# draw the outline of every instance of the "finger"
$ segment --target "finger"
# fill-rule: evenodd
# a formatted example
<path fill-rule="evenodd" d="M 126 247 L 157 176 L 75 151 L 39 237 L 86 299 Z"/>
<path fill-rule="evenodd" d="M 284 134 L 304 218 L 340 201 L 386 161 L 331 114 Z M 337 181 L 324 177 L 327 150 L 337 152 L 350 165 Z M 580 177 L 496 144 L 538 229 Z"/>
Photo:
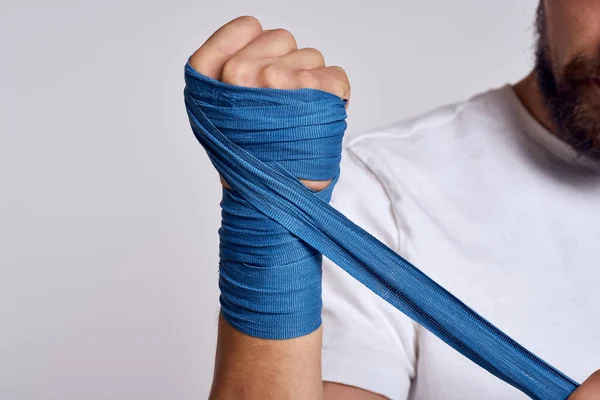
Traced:
<path fill-rule="evenodd" d="M 313 69 L 320 68 L 325 66 L 325 62 L 324 58 L 322 54 L 319 50 L 312 48 L 304 48 L 292 52 L 279 58 L 277 61 L 286 65 L 292 68 L 303 69 Z"/>
<path fill-rule="evenodd" d="M 281 57 L 275 59 L 271 58 L 264 60 L 254 62 L 252 66 L 248 61 L 242 61 L 246 66 L 236 65 L 231 60 L 225 67 L 226 71 L 223 75 L 224 81 L 245 86 L 284 89 L 297 89 L 310 86 L 302 86 L 302 81 L 296 77 L 299 71 L 324 67 L 324 59 L 321 53 L 317 49 L 308 48 L 295 51 Z"/>
<path fill-rule="evenodd" d="M 600 371 L 597 371 L 580 386 L 569 398 L 569 400 L 600 400 Z"/>
<path fill-rule="evenodd" d="M 323 67 L 310 70 L 301 70 L 297 72 L 297 80 L 299 83 L 299 87 L 306 88 L 313 88 L 325 91 L 336 95 L 343 99 L 350 99 L 350 86 L 348 78 L 345 72 L 341 67 L 335 66 L 330 66 L 328 67 Z"/>
<path fill-rule="evenodd" d="M 256 18 L 249 16 L 241 16 L 231 21 L 224 25 L 211 35 L 206 41 L 190 58 L 190 65 L 201 74 L 220 80 L 223 66 L 232 56 L 251 42 L 263 32 L 261 24 Z"/>
<path fill-rule="evenodd" d="M 221 81 L 235 85 L 250 87 L 275 87 L 285 89 L 292 83 L 287 78 L 290 74 L 276 61 L 281 57 L 293 52 L 297 49 L 296 41 L 291 33 L 283 29 L 265 30 L 226 62 L 222 70 Z"/>
<path fill-rule="evenodd" d="M 274 29 L 265 31 L 255 38 L 242 49 L 236 53 L 236 58 L 247 60 L 260 60 L 278 57 L 285 55 L 293 51 L 297 50 L 297 44 L 293 35 L 288 31 L 284 29 Z"/>

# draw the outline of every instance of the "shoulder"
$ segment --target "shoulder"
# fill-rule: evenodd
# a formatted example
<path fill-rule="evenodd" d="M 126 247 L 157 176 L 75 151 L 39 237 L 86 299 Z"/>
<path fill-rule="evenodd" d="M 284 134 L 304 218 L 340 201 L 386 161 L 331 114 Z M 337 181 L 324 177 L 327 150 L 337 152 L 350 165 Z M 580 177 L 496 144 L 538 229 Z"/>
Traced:
<path fill-rule="evenodd" d="M 345 153 L 361 159 L 364 163 L 370 154 L 375 154 L 377 159 L 381 160 L 396 159 L 404 155 L 409 156 L 416 153 L 423 157 L 429 154 L 436 157 L 439 152 L 446 152 L 452 148 L 459 150 L 464 149 L 465 140 L 472 141 L 471 136 L 477 136 L 481 139 L 481 132 L 491 132 L 504 129 L 508 122 L 505 116 L 511 113 L 512 88 L 507 84 L 475 95 L 465 100 L 441 106 L 417 116 L 359 134 L 346 142 L 344 147 Z"/>
<path fill-rule="evenodd" d="M 397 250 L 407 247 L 398 231 L 408 230 L 408 225 L 412 223 L 420 205 L 428 204 L 432 208 L 443 199 L 452 203 L 454 198 L 469 195 L 469 190 L 463 191 L 458 188 L 483 188 L 490 184 L 486 171 L 506 169 L 515 153 L 510 144 L 516 128 L 513 108 L 516 97 L 510 86 L 506 85 L 476 95 L 466 100 L 442 106 L 418 116 L 385 127 L 360 134 L 346 143 L 343 150 L 340 180 L 333 196 L 333 205 L 360 224 L 387 240 L 387 244 Z"/>

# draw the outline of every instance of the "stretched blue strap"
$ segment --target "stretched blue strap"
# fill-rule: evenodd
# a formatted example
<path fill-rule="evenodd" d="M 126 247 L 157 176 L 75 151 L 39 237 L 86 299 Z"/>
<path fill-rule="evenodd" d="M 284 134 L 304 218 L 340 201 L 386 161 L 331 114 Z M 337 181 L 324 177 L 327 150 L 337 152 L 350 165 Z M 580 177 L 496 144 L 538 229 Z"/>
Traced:
<path fill-rule="evenodd" d="M 206 151 L 212 163 L 233 189 L 223 191 L 220 260 L 220 279 L 222 312 L 229 322 L 242 332 L 258 337 L 284 339 L 307 334 L 320 326 L 321 294 L 321 254 L 326 256 L 370 289 L 465 356 L 498 377 L 535 399 L 564 400 L 577 388 L 578 384 L 524 348 L 432 280 L 411 264 L 329 205 L 331 193 L 338 178 L 342 139 L 346 126 L 345 102 L 333 94 L 313 89 L 285 90 L 241 87 L 214 80 L 195 71 L 188 62 L 185 67 L 185 103 L 193 132 Z M 324 191 L 315 192 L 302 185 L 297 179 L 334 180 Z"/>

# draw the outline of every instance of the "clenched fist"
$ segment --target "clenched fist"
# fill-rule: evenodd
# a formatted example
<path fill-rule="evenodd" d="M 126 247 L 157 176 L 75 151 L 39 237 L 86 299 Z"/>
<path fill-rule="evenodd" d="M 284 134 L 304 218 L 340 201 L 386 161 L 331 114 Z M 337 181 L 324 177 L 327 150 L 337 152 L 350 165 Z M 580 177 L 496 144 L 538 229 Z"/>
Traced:
<path fill-rule="evenodd" d="M 200 73 L 211 78 L 227 83 L 240 86 L 266 88 L 289 89 L 311 88 L 323 90 L 349 100 L 350 94 L 350 86 L 348 78 L 344 70 L 337 66 L 325 66 L 324 56 L 317 50 L 312 48 L 298 49 L 294 35 L 283 29 L 263 30 L 259 21 L 255 17 L 243 16 L 231 21 L 217 30 L 190 58 L 190 65 Z M 300 181 L 312 190 L 323 190 L 331 181 Z M 228 186 L 221 178 L 223 185 Z"/>

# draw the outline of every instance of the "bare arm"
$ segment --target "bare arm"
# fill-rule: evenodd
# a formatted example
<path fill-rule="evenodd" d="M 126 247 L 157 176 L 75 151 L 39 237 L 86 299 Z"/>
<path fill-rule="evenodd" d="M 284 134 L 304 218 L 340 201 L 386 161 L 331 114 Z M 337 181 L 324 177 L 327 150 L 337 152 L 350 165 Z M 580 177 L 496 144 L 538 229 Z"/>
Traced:
<path fill-rule="evenodd" d="M 221 316 L 219 320 L 219 328 L 213 385 L 210 399 L 316 399 L 322 399 L 321 376 L 321 329 L 303 337 L 280 341 L 260 339 L 248 336 L 237 331 Z"/>
<path fill-rule="evenodd" d="M 306 336 L 288 340 L 276 341 L 253 338 L 237 331 L 220 315 L 214 379 L 210 399 L 218 400 L 241 399 L 275 399 L 348 400 L 385 400 L 385 397 L 355 387 L 329 382 L 321 382 L 321 343 L 322 333 L 321 328 Z"/>

